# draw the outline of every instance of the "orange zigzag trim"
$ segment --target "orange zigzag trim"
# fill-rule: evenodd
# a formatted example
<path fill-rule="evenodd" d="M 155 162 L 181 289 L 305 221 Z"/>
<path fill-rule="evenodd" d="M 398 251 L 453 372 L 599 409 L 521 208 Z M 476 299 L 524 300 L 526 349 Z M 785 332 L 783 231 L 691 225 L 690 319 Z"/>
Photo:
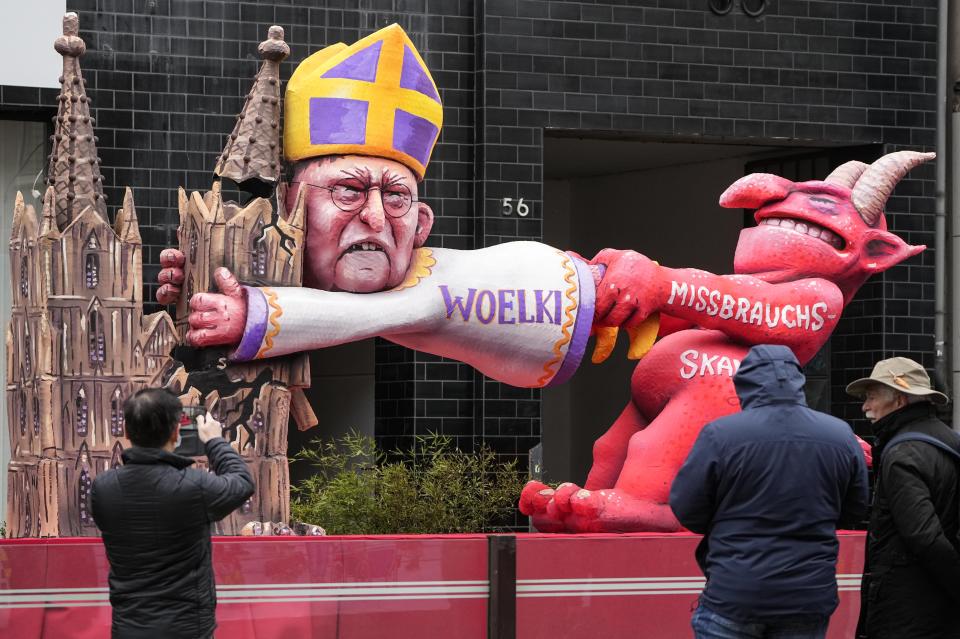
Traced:
<path fill-rule="evenodd" d="M 573 312 L 579 305 L 573 295 L 577 290 L 578 286 L 576 272 L 568 256 L 564 252 L 558 252 L 563 258 L 562 265 L 566 271 L 564 280 L 571 286 L 564 292 L 571 304 L 565 309 L 566 321 L 561 328 L 563 336 L 553 345 L 554 357 L 543 366 L 545 373 L 538 380 L 538 387 L 545 386 L 556 373 L 551 369 L 563 361 L 562 347 L 571 341 L 570 329 L 573 325 L 575 320 Z"/>
<path fill-rule="evenodd" d="M 279 334 L 280 330 L 280 325 L 278 320 L 283 314 L 282 309 L 277 302 L 278 296 L 275 292 L 266 287 L 260 288 L 267 297 L 268 305 L 273 309 L 269 316 L 269 323 L 271 327 L 268 331 L 264 338 L 264 344 L 256 355 L 256 360 L 265 357 L 267 352 L 273 348 L 273 338 Z"/>
<path fill-rule="evenodd" d="M 432 267 L 436 265 L 437 260 L 432 255 L 432 251 L 424 247 L 415 250 L 413 256 L 413 260 L 408 270 L 407 276 L 403 282 L 391 291 L 398 291 L 415 286 L 423 279 L 431 275 L 432 271 Z"/>

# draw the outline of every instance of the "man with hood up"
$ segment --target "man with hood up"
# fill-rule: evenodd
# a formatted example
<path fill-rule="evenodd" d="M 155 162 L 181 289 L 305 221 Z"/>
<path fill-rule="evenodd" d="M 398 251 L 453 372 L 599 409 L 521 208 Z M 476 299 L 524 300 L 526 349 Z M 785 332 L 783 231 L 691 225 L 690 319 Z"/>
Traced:
<path fill-rule="evenodd" d="M 697 560 L 708 581 L 691 622 L 697 639 L 757 637 L 823 638 L 830 618 L 838 603 L 836 573 L 838 546 L 836 528 L 858 522 L 865 516 L 868 502 L 868 478 L 863 453 L 850 427 L 844 422 L 807 407 L 803 390 L 805 379 L 794 353 L 783 345 L 757 345 L 748 352 L 733 380 L 743 410 L 705 425 L 672 485 L 669 504 L 683 527 L 705 536 L 697 550 Z"/>

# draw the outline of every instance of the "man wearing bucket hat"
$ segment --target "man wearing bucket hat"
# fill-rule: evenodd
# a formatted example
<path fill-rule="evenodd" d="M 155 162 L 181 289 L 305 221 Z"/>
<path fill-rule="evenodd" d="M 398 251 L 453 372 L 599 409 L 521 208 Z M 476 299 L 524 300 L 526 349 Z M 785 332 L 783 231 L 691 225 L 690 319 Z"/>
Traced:
<path fill-rule="evenodd" d="M 861 595 L 862 606 L 857 636 L 873 639 L 894 638 L 960 638 L 960 621 L 956 613 L 960 600 L 960 437 L 936 417 L 935 406 L 947 403 L 947 396 L 931 387 L 929 376 L 919 363 L 901 356 L 879 361 L 869 377 L 856 380 L 847 386 L 848 393 L 863 400 L 864 415 L 872 422 L 876 438 L 874 457 L 877 476 L 868 534 L 866 558 Z"/>

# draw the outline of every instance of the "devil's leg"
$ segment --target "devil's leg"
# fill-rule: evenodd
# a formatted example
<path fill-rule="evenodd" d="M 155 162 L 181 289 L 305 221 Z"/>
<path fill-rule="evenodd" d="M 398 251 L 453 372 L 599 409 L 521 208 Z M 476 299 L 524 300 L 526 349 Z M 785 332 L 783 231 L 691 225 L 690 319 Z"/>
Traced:
<path fill-rule="evenodd" d="M 720 415 L 711 415 L 709 419 L 703 418 L 704 409 L 721 407 L 709 406 L 705 396 L 696 404 L 697 398 L 684 393 L 674 397 L 646 429 L 638 432 L 631 437 L 625 462 L 614 489 L 576 491 L 569 499 L 569 508 L 574 517 L 568 517 L 568 530 L 575 532 L 602 531 L 616 532 L 637 531 L 677 531 L 682 529 L 669 507 L 669 489 L 676 474 L 705 422 Z"/>
<path fill-rule="evenodd" d="M 627 449 L 631 436 L 646 426 L 646 421 L 631 401 L 607 432 L 594 445 L 594 463 L 587 479 L 586 486 L 592 489 L 613 488 L 627 455 Z M 563 484 L 555 491 L 539 481 L 531 481 L 524 487 L 520 500 L 520 511 L 531 517 L 537 530 L 544 532 L 563 532 L 570 529 L 567 520 L 572 516 L 569 500 L 580 487 L 573 484 Z"/>
<path fill-rule="evenodd" d="M 606 433 L 596 440 L 593 447 L 593 463 L 585 483 L 587 489 L 594 490 L 613 487 L 615 485 L 627 456 L 628 445 L 631 437 L 636 433 L 646 427 L 647 421 L 640 412 L 632 400 L 631 400 L 620 415 Z"/>

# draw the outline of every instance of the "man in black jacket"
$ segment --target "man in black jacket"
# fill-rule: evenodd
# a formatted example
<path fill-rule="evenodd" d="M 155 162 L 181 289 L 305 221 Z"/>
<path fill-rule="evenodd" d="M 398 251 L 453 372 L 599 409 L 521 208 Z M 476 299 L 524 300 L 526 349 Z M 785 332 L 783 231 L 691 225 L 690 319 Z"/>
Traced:
<path fill-rule="evenodd" d="M 193 460 L 172 453 L 178 444 L 180 420 L 183 411 L 180 399 L 165 389 L 144 389 L 129 398 L 123 407 L 127 434 L 134 446 L 122 453 L 124 466 L 97 476 L 92 489 L 92 513 L 102 534 L 110 567 L 109 581 L 113 618 L 112 632 L 115 639 L 177 638 L 190 639 L 211 637 L 215 626 L 216 593 L 211 558 L 210 524 L 223 518 L 254 493 L 254 483 L 244 461 L 221 436 L 221 425 L 209 416 L 197 418 L 199 439 L 203 442 L 212 473 L 190 467 Z"/>
<path fill-rule="evenodd" d="M 872 422 L 876 438 L 873 455 L 877 479 L 869 524 L 858 636 L 873 639 L 960 639 L 960 493 L 960 464 L 949 453 L 926 441 L 908 440 L 888 447 L 894 436 L 921 433 L 958 449 L 957 435 L 936 417 L 934 404 L 946 404 L 947 396 L 931 388 L 929 376 L 920 364 L 907 358 L 897 357 L 877 362 L 870 377 L 857 380 L 846 387 L 849 394 L 864 399 L 863 412 Z"/>
<path fill-rule="evenodd" d="M 868 495 L 867 472 L 863 452 L 847 423 L 807 407 L 803 391 L 805 379 L 794 353 L 785 346 L 761 345 L 751 348 L 733 379 L 742 410 L 705 425 L 671 487 L 670 504 L 679 521 L 691 531 L 704 534 L 696 556 L 708 581 L 691 622 L 697 639 L 740 637 L 758 638 L 788 636 L 796 639 L 825 637 L 830 616 L 838 604 L 836 570 L 838 549 L 837 526 L 861 519 L 866 513 Z"/>

